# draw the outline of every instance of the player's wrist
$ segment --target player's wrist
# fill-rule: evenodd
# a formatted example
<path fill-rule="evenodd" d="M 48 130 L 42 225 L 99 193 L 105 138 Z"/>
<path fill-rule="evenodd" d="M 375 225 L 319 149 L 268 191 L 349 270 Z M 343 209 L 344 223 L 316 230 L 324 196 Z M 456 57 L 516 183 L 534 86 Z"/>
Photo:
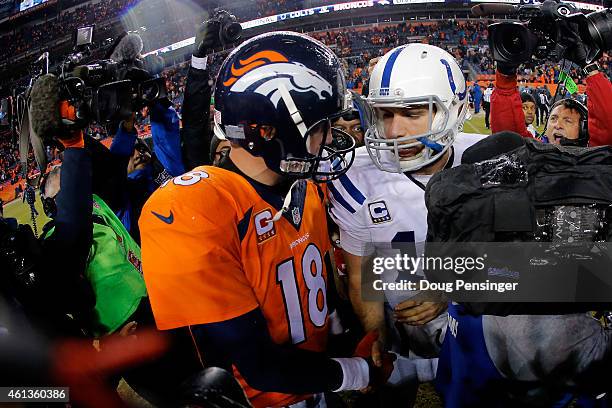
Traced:
<path fill-rule="evenodd" d="M 371 378 L 369 374 L 370 369 L 368 363 L 364 358 L 358 357 L 353 357 L 351 358 L 333 358 L 341 367 L 343 375 L 342 383 L 339 388 L 333 391 L 335 392 L 351 390 L 359 390 L 367 387 Z"/>
<path fill-rule="evenodd" d="M 496 87 L 499 89 L 515 89 L 517 85 L 517 78 L 516 74 L 510 75 L 505 74 L 497 70 L 496 75 Z"/>
<path fill-rule="evenodd" d="M 70 132 L 70 136 L 65 138 L 58 139 L 66 149 L 69 148 L 84 148 L 84 139 L 83 132 L 79 130 L 80 131 L 76 131 Z"/>

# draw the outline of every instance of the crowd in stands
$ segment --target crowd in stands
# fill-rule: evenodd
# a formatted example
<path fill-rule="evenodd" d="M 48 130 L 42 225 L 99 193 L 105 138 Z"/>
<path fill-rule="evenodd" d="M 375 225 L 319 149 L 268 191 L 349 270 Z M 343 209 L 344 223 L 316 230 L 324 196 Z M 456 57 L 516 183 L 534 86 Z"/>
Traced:
<path fill-rule="evenodd" d="M 309 34 L 327 45 L 346 61 L 348 87 L 360 92 L 367 77 L 367 67 L 370 59 L 384 54 L 393 47 L 409 42 L 421 42 L 439 46 L 444 48 L 456 57 L 463 69 L 475 75 L 495 73 L 495 66 L 488 48 L 487 37 L 487 21 L 483 20 L 463 21 L 445 20 L 347 28 L 313 33 Z M 113 0 L 109 2 L 104 1 L 95 5 L 86 5 L 62 15 L 61 19 L 67 27 L 80 25 L 85 18 L 92 24 L 101 16 L 107 19 L 135 2 L 135 0 Z M 542 64 L 532 63 L 522 65 L 518 71 L 520 82 L 551 84 L 558 82 L 559 73 L 562 67 L 557 63 L 546 62 Z M 185 81 L 188 65 L 184 63 L 168 69 L 163 72 L 169 97 L 180 115 L 185 91 Z M 18 152 L 0 136 L 0 183 L 15 179 L 19 175 Z M 36 30 L 44 26 L 35 26 L 29 38 L 7 43 L 9 46 L 0 50 L 0 54 L 13 53 L 26 48 L 29 41 L 37 41 L 46 35 Z M 160 38 L 160 45 L 168 43 L 193 34 L 191 25 L 185 26 L 179 31 L 178 37 L 171 37 L 176 34 L 163 34 Z M 140 135 L 150 135 L 150 122 L 145 108 L 142 113 L 137 127 Z M 88 129 L 88 133 L 98 139 L 104 139 L 107 135 L 106 128 L 95 125 Z M 604 72 L 612 76 L 611 56 L 606 55 L 599 61 Z M 570 76 L 578 83 L 584 83 L 584 75 L 575 67 L 569 70 Z M 225 56 L 221 54 L 210 62 L 212 71 L 217 70 Z M 293 0 L 288 0 L 281 6 L 292 7 L 299 3 Z M 263 13 L 263 4 L 271 4 L 260 0 L 256 3 Z M 44 29 L 55 30 L 54 25 L 50 24 Z M 153 30 L 148 36 L 155 37 L 158 32 Z M 18 36 L 23 33 L 14 33 Z"/>
<path fill-rule="evenodd" d="M 168 97 L 173 103 L 176 110 L 180 113 L 184 97 L 186 77 L 188 68 L 188 62 L 177 65 L 178 66 L 165 70 L 162 74 L 166 81 L 166 86 Z"/>
<path fill-rule="evenodd" d="M 455 56 L 462 68 L 476 75 L 482 74 L 495 75 L 495 65 L 488 46 L 487 21 L 459 21 L 449 20 L 437 22 L 405 23 L 377 27 L 349 29 L 313 33 L 312 36 L 334 49 L 337 54 L 348 60 L 348 82 L 354 88 L 359 88 L 366 74 L 364 69 L 371 58 L 383 55 L 392 48 L 408 42 L 422 42 L 438 46 L 445 49 Z M 559 74 L 563 68 L 575 82 L 584 84 L 585 76 L 576 66 L 568 65 L 564 67 L 559 63 L 552 63 L 548 61 L 542 63 L 534 62 L 524 64 L 518 69 L 519 80 L 523 82 L 549 84 L 558 83 Z M 612 76 L 611 56 L 605 54 L 599 61 L 603 71 Z"/>
<path fill-rule="evenodd" d="M 44 21 L 32 26 L 17 26 L 7 33 L 0 37 L 0 41 L 5 45 L 0 51 L 0 59 L 21 54 L 34 44 L 43 45 L 73 32 L 76 27 L 107 22 L 124 13 L 125 10 L 137 4 L 141 0 L 103 0 L 95 4 L 88 3 L 75 9 L 63 11 L 56 16 L 46 16 Z M 283 0 L 272 2 L 265 0 L 257 0 L 254 7 L 236 7 L 218 2 L 207 2 L 204 6 L 204 0 L 194 2 L 205 9 L 220 5 L 224 6 L 232 12 L 242 21 L 247 21 L 253 19 L 272 15 L 326 4 L 330 4 L 329 0 L 307 1 L 299 0 Z M 459 44 L 465 46 L 479 42 L 483 37 L 486 41 L 486 31 L 481 23 L 475 23 L 475 27 L 465 26 L 466 31 L 461 35 L 460 30 L 450 33 L 442 25 L 439 31 L 428 31 L 419 33 L 417 28 L 410 29 L 410 35 L 425 35 L 429 37 L 431 44 L 435 44 L 437 40 L 441 41 L 450 40 L 458 36 L 460 40 Z M 171 16 L 169 21 L 161 21 L 161 24 L 149 28 L 157 29 L 154 35 L 149 35 L 152 48 L 184 38 L 193 32 L 193 26 L 183 21 L 176 21 L 178 17 Z M 394 35 L 378 38 L 382 41 L 394 41 Z M 202 17 L 194 15 L 194 19 Z"/>
<path fill-rule="evenodd" d="M 4 184 L 5 182 L 13 180 L 18 177 L 19 165 L 19 155 L 16 147 L 10 140 L 9 135 L 3 135 L 3 137 L 0 141 L 0 184 Z"/>
<path fill-rule="evenodd" d="M 15 185 L 19 183 L 22 179 L 22 166 L 19 159 L 19 153 L 18 148 L 11 140 L 10 134 L 7 132 L 2 132 L 0 135 L 0 192 L 6 191 L 10 192 L 12 198 L 12 193 L 15 189 Z M 30 152 L 28 159 L 28 169 L 27 174 L 29 178 L 38 172 L 34 158 L 33 152 Z"/>
<path fill-rule="evenodd" d="M 36 45 L 41 46 L 72 33 L 78 27 L 107 22 L 123 14 L 126 10 L 140 2 L 142 0 L 103 0 L 96 3 L 87 3 L 74 9 L 60 12 L 57 16 L 51 16 L 45 15 L 45 19 L 34 25 L 12 27 L 9 31 L 0 36 L 0 41 L 4 45 L 0 50 L 0 59 L 4 59 L 22 54 Z M 193 23 L 202 15 L 194 15 L 192 24 L 181 21 L 171 21 L 175 17 L 170 15 L 168 21 L 157 22 L 158 26 L 150 25 L 149 29 L 153 32 L 146 33 L 150 48 L 157 48 L 193 35 Z M 284 0 L 277 2 L 270 2 L 266 0 L 257 0 L 257 8 L 249 7 L 242 7 L 233 11 L 231 6 L 227 7 L 243 21 L 287 11 L 296 10 L 304 7 L 303 0 Z M 205 1 L 196 1 L 196 3 L 202 5 Z M 325 4 L 326 0 L 318 3 Z M 210 6 L 208 3 L 204 10 Z"/>
<path fill-rule="evenodd" d="M 104 0 L 96 4 L 88 3 L 75 9 L 60 13 L 56 18 L 31 26 L 16 27 L 1 37 L 0 40 L 4 45 L 0 50 L 0 59 L 3 59 L 20 54 L 35 46 L 41 46 L 51 41 L 73 33 L 76 28 L 108 21 L 116 17 L 125 9 L 135 4 L 138 0 Z"/>
<path fill-rule="evenodd" d="M 367 72 L 362 68 L 367 67 L 369 59 L 383 55 L 392 48 L 408 42 L 421 42 L 439 46 L 446 49 L 456 57 L 464 69 L 468 69 L 468 63 L 479 65 L 484 58 L 490 59 L 486 46 L 487 42 L 487 21 L 464 21 L 449 20 L 445 21 L 391 24 L 375 27 L 336 30 L 310 34 L 330 47 L 340 56 L 348 60 L 348 78 L 349 86 L 359 90 Z"/>
<path fill-rule="evenodd" d="M 446 48 L 459 60 L 463 68 L 471 71 L 475 74 L 494 74 L 494 64 L 487 46 L 487 20 L 462 21 L 444 20 L 431 22 L 405 23 L 364 28 L 357 27 L 318 33 L 312 36 L 331 46 L 338 55 L 344 58 L 359 58 L 366 60 L 350 67 L 354 75 L 349 80 L 359 85 L 359 73 L 355 70 L 360 66 L 367 65 L 367 60 L 373 56 L 381 55 L 398 44 L 408 42 L 422 42 Z M 140 0 L 103 0 L 95 4 L 89 3 L 71 10 L 62 11 L 55 17 L 33 26 L 18 27 L 0 37 L 0 41 L 6 45 L 0 49 L 0 60 L 19 55 L 34 45 L 43 45 L 44 43 L 73 32 L 79 26 L 97 24 L 111 20 L 137 4 Z M 146 30 L 141 33 L 147 50 L 155 49 L 192 36 L 196 25 L 203 16 L 198 14 L 175 16 L 170 13 L 167 19 L 163 19 L 156 24 L 151 23 L 159 15 L 153 14 L 149 15 L 145 12 L 142 18 Z M 231 10 L 242 21 L 287 11 L 330 3 L 322 0 L 306 2 L 299 0 L 284 0 L 280 2 L 270 2 L 266 0 L 257 0 L 256 7 L 239 7 L 235 10 Z M 546 83 L 554 83 L 558 78 L 560 66 L 529 64 L 522 68 L 521 76 Z M 582 80 L 581 72 L 570 72 L 575 79 Z M 220 4 L 212 2 L 206 4 L 209 8 Z M 162 0 L 155 8 L 166 7 Z M 605 60 L 607 72 L 611 69 Z"/>

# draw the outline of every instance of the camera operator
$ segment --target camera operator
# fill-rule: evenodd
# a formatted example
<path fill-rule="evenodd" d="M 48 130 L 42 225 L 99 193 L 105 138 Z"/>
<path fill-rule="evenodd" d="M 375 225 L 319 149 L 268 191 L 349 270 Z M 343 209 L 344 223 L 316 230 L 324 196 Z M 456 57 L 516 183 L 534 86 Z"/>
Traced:
<path fill-rule="evenodd" d="M 63 164 L 50 172 L 41 185 L 41 195 L 45 211 L 52 220 L 45 228 L 43 238 L 43 247 L 53 248 L 56 262 L 72 263 L 69 269 L 74 273 L 85 277 L 92 287 L 96 301 L 94 310 L 89 312 L 83 320 L 83 328 L 90 336 L 99 337 L 116 331 L 126 323 L 126 318 L 135 312 L 146 293 L 140 270 L 140 249 L 103 199 L 93 193 L 92 176 L 92 154 L 85 147 L 83 132 L 79 131 L 66 131 L 64 135 L 57 135 L 58 139 L 65 147 Z M 72 117 L 71 109 L 65 102 L 62 117 Z M 66 253 L 66 248 L 71 248 L 69 257 Z"/>
<path fill-rule="evenodd" d="M 70 273 L 81 278 L 80 283 L 88 289 L 90 304 L 69 310 L 78 317 L 78 328 L 89 337 L 99 339 L 101 350 L 111 337 L 137 334 L 144 328 L 153 327 L 154 322 L 141 272 L 141 261 L 140 248 L 105 201 L 94 193 L 93 172 L 103 172 L 105 168 L 97 168 L 95 164 L 112 158 L 113 154 L 100 149 L 98 142 L 84 139 L 80 130 L 73 138 L 58 138 L 65 147 L 63 164 L 50 172 L 41 187 L 44 210 L 53 220 L 45 229 L 43 240 L 44 255 L 57 275 Z M 179 386 L 184 378 L 174 374 L 176 369 L 184 373 L 186 364 L 193 372 L 193 355 L 184 356 L 185 345 L 189 343 L 189 338 L 181 333 L 175 333 L 172 339 L 173 347 L 159 359 L 122 373 L 128 384 L 144 398 L 153 402 L 166 401 Z M 121 123 L 118 138 L 127 138 L 128 130 L 133 124 L 129 120 Z M 63 286 L 67 298 L 75 296 L 76 285 L 68 283 Z M 118 147 L 124 145 L 124 141 L 118 140 Z M 124 176 L 128 165 L 123 168 Z M 65 253 L 70 247 L 70 254 Z"/>
<path fill-rule="evenodd" d="M 562 99 L 554 105 L 550 112 L 544 135 L 551 144 L 576 144 L 584 146 L 596 146 L 612 144 L 612 135 L 608 129 L 612 129 L 612 106 L 609 102 L 612 97 L 612 85 L 602 72 L 595 68 L 587 76 L 587 86 L 588 106 L 587 110 L 579 102 L 569 99 Z M 527 128 L 520 95 L 517 89 L 516 74 L 516 66 L 510 67 L 498 64 L 496 75 L 496 87 L 491 98 L 491 127 L 493 133 L 506 130 L 518 133 L 525 137 L 533 138 L 532 133 Z M 582 126 L 586 132 L 581 131 Z"/>
<path fill-rule="evenodd" d="M 588 110 L 575 101 L 568 103 L 559 103 L 551 109 L 544 135 L 553 144 L 587 146 L 600 146 L 612 143 L 612 104 L 612 85 L 601 71 L 596 61 L 587 63 L 590 44 L 586 44 L 581 38 L 575 25 L 559 19 L 556 23 L 560 27 L 561 37 L 560 41 L 563 45 L 564 50 L 561 56 L 579 66 L 586 76 L 586 91 L 588 99 Z M 533 137 L 525 125 L 525 119 L 521 106 L 521 98 L 517 88 L 517 78 L 516 71 L 521 61 L 511 62 L 496 58 L 497 63 L 496 78 L 496 86 L 491 99 L 491 124 L 492 132 L 513 131 L 529 138 Z M 490 40 L 492 50 L 496 45 L 492 34 Z"/>
<path fill-rule="evenodd" d="M 211 18 L 201 24 L 197 32 L 194 47 L 190 68 L 187 75 L 182 113 L 183 127 L 181 134 L 183 145 L 183 161 L 186 169 L 192 169 L 198 166 L 213 163 L 210 159 L 211 133 L 211 125 L 209 117 L 212 81 L 209 69 L 209 59 L 215 48 L 237 41 L 240 37 L 241 29 L 234 16 L 223 10 L 216 10 Z"/>

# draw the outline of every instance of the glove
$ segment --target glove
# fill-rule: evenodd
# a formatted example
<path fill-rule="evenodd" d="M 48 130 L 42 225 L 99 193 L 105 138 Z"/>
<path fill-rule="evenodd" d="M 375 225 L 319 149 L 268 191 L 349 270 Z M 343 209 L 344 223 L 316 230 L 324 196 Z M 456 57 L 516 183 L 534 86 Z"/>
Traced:
<path fill-rule="evenodd" d="M 195 45 L 193 56 L 199 58 L 203 58 L 210 54 L 217 47 L 221 45 L 219 39 L 219 34 L 221 27 L 220 22 L 214 19 L 209 19 L 201 24 L 196 34 Z"/>
<path fill-rule="evenodd" d="M 58 135 L 58 139 L 62 144 L 66 148 L 84 148 L 84 138 L 83 131 L 79 129 L 80 130 L 69 130 L 64 133 L 60 138 Z M 72 122 L 76 120 L 76 111 L 75 107 L 64 100 L 60 102 L 60 115 L 62 120 L 66 120 Z"/>
<path fill-rule="evenodd" d="M 379 335 L 378 331 L 371 331 L 360 341 L 355 350 L 354 356 L 363 358 L 367 361 L 369 368 L 369 387 L 379 387 L 386 384 L 394 369 L 394 362 L 396 359 L 396 355 L 392 353 L 382 352 L 380 357 L 382 363 L 380 367 L 375 366 L 371 356 L 373 344 L 378 341 Z"/>
<path fill-rule="evenodd" d="M 498 71 L 502 74 L 509 76 L 511 76 L 516 75 L 516 71 L 519 66 L 519 64 L 508 63 L 497 61 L 496 60 L 497 67 L 497 71 Z"/>

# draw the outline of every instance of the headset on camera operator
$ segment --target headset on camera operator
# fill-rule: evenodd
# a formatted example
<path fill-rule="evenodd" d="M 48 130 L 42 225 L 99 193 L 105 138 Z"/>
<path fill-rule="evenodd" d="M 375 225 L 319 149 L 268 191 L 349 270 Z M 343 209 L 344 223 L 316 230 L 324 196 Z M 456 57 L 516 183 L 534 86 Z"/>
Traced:
<path fill-rule="evenodd" d="M 239 41 L 241 33 L 241 27 L 234 16 L 223 10 L 215 10 L 211 18 L 201 24 L 197 32 L 191 64 L 187 75 L 182 113 L 183 126 L 181 134 L 183 145 L 183 162 L 186 169 L 191 169 L 206 164 L 211 164 L 210 148 L 212 135 L 209 113 L 212 80 L 209 71 L 209 57 L 216 48 Z M 217 73 L 212 73 L 213 78 Z"/>
<path fill-rule="evenodd" d="M 612 144 L 612 104 L 612 85 L 601 71 L 596 61 L 610 46 L 612 35 L 608 27 L 612 18 L 610 9 L 585 16 L 570 5 L 548 0 L 542 4 L 517 7 L 505 5 L 483 5 L 472 8 L 475 15 L 486 15 L 500 7 L 519 13 L 519 18 L 527 23 L 496 23 L 489 26 L 489 41 L 493 56 L 497 63 L 496 87 L 491 98 L 491 132 L 513 131 L 529 138 L 533 137 L 526 127 L 521 105 L 521 98 L 517 88 L 516 70 L 521 63 L 535 58 L 542 59 L 553 56 L 566 59 L 578 65 L 586 75 L 588 104 L 588 109 L 575 100 L 567 99 L 557 104 L 551 109 L 544 135 L 554 144 L 585 146 L 596 146 Z M 549 27 L 555 28 L 549 33 Z M 487 7 L 496 9 L 488 11 Z"/>

